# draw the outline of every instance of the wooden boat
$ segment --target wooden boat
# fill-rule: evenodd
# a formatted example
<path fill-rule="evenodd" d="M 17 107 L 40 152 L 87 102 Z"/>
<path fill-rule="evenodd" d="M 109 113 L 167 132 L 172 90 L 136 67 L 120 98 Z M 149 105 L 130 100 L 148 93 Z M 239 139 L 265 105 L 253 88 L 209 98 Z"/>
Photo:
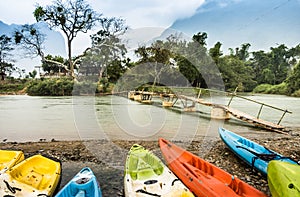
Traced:
<path fill-rule="evenodd" d="M 165 94 L 160 94 L 160 97 L 162 101 L 162 106 L 165 107 L 173 107 L 173 106 L 176 102 L 178 98 L 177 98 L 175 94 L 169 94 L 163 93 Z"/>
<path fill-rule="evenodd" d="M 134 144 L 128 153 L 125 166 L 124 189 L 126 197 L 147 197 L 151 196 L 172 197 L 192 197 L 194 196 L 180 180 L 163 164 L 161 160 L 152 153 L 141 146 L 137 144 Z"/>
<path fill-rule="evenodd" d="M 173 107 L 174 103 L 171 101 L 162 101 L 162 106 L 165 107 Z"/>
<path fill-rule="evenodd" d="M 61 163 L 40 155 L 36 155 L 22 161 L 8 170 L 0 176 L 0 196 L 28 197 L 47 196 L 52 196 L 56 188 L 60 181 L 61 173 Z"/>
<path fill-rule="evenodd" d="M 100 187 L 95 175 L 91 169 L 87 167 L 86 167 L 82 169 L 59 191 L 55 197 L 68 197 L 72 196 L 77 197 L 89 197 L 87 196 L 96 197 L 101 197 L 102 195 Z"/>
<path fill-rule="evenodd" d="M 189 152 L 164 139 L 159 139 L 159 143 L 161 151 L 169 167 L 177 176 L 196 196 L 201 197 L 208 196 L 213 197 L 228 196 L 233 197 L 242 196 L 246 197 L 255 196 L 266 196 L 266 195 L 253 187 L 244 182 L 238 178 L 217 167 L 212 164 Z"/>
<path fill-rule="evenodd" d="M 290 158 L 282 156 L 282 155 L 274 151 L 270 150 L 263 146 L 248 139 L 234 133 L 223 128 L 219 128 L 219 132 L 220 136 L 223 141 L 228 147 L 234 153 L 240 158 L 248 164 L 260 172 L 265 175 L 267 175 L 267 169 L 268 163 L 272 160 L 278 160 L 287 162 L 295 164 L 297 164 L 297 162 Z"/>
<path fill-rule="evenodd" d="M 24 160 L 24 153 L 22 151 L 4 150 L 0 150 L 0 174 L 4 173 L 4 172 L 12 167 L 23 160 Z"/>
<path fill-rule="evenodd" d="M 135 91 L 129 91 L 128 94 L 128 98 L 132 100 L 134 100 Z"/>
<path fill-rule="evenodd" d="M 300 197 L 300 166 L 298 165 L 285 162 L 281 161 L 274 160 L 269 163 L 267 170 L 268 183 L 270 191 L 273 197 L 279 197 L 283 196 L 288 197 Z"/>

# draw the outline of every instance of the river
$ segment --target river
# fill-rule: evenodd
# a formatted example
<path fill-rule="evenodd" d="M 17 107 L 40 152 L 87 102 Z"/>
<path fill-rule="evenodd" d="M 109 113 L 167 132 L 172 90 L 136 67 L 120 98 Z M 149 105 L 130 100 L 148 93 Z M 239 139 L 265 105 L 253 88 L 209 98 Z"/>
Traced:
<path fill-rule="evenodd" d="M 119 139 L 134 140 L 155 140 L 159 137 L 165 137 L 170 139 L 179 140 L 190 139 L 199 136 L 216 136 L 218 127 L 222 126 L 228 129 L 242 133 L 247 133 L 260 130 L 233 118 L 229 121 L 210 120 L 210 108 L 197 105 L 197 112 L 188 113 L 181 110 L 181 103 L 178 101 L 174 109 L 169 109 L 161 107 L 158 98 L 154 99 L 155 103 L 152 105 L 145 105 L 122 97 L 114 96 L 107 96 L 97 97 L 91 96 L 49 97 L 33 97 L 25 95 L 8 95 L 6 96 L 0 96 L 0 141 L 15 141 L 19 142 L 47 140 L 73 140 L 102 139 L 115 140 Z M 246 97 L 281 108 L 289 110 L 293 112 L 292 114 L 286 114 L 281 123 L 283 125 L 289 127 L 300 127 L 300 98 L 289 97 L 278 95 L 252 95 Z M 256 116 L 261 106 L 235 97 L 231 104 L 232 107 Z M 282 112 L 277 111 L 264 107 L 261 114 L 261 118 L 275 123 L 280 119 Z M 221 97 L 216 100 L 224 102 L 228 102 L 229 98 Z"/>

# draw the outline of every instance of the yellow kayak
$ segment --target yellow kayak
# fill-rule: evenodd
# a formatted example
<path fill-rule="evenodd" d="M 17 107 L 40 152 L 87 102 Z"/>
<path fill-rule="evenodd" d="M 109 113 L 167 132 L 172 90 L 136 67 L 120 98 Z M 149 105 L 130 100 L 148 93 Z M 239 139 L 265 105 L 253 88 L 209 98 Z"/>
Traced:
<path fill-rule="evenodd" d="M 293 164 L 281 161 L 274 160 L 269 163 L 267 171 L 267 175 L 269 188 L 273 197 L 282 197 L 280 196 L 289 197 L 300 197 L 300 166 L 296 164 Z"/>
<path fill-rule="evenodd" d="M 0 174 L 1 174 L 15 165 L 23 160 L 24 160 L 24 155 L 22 151 L 4 150 L 0 150 Z"/>
<path fill-rule="evenodd" d="M 10 196 L 19 197 L 24 196 L 28 197 L 47 196 L 52 196 L 60 180 L 61 176 L 61 166 L 60 162 L 55 161 L 40 155 L 36 155 L 24 160 L 13 167 L 0 176 L 0 196 Z"/>

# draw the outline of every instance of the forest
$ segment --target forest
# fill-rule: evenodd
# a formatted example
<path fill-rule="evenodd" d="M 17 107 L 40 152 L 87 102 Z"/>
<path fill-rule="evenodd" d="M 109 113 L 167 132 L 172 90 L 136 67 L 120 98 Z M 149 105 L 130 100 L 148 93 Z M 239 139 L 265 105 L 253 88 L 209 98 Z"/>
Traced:
<path fill-rule="evenodd" d="M 251 51 L 251 43 L 243 43 L 235 48 L 230 48 L 228 55 L 223 52 L 221 40 L 209 48 L 206 43 L 209 33 L 200 31 L 187 40 L 182 38 L 181 34 L 173 34 L 164 39 L 158 39 L 147 45 L 136 48 L 133 55 L 128 55 L 128 50 L 122 37 L 128 29 L 124 19 L 113 17 L 106 17 L 94 11 L 85 0 L 69 0 L 63 6 L 59 0 L 50 5 L 43 7 L 37 4 L 33 14 L 37 22 L 45 22 L 50 28 L 60 30 L 66 39 L 68 54 L 67 58 L 44 53 L 44 44 L 46 37 L 35 24 L 25 24 L 20 29 L 16 29 L 11 35 L 0 35 L 0 89 L 2 93 L 13 91 L 21 91 L 33 95 L 71 95 L 75 86 L 79 92 L 110 92 L 114 86 L 122 81 L 123 89 L 130 88 L 138 88 L 142 83 L 163 86 L 189 86 L 224 90 L 229 91 L 249 92 L 300 96 L 300 44 L 290 48 L 283 44 L 278 44 L 270 47 L 269 51 Z M 12 51 L 21 48 L 26 55 L 33 57 L 41 57 L 41 71 L 34 70 L 24 75 L 25 71 L 15 66 Z M 90 37 L 92 45 L 76 57 L 72 55 L 72 44 L 78 33 L 86 33 L 97 25 L 101 29 Z M 13 77 L 13 73 L 19 73 L 19 78 Z"/>

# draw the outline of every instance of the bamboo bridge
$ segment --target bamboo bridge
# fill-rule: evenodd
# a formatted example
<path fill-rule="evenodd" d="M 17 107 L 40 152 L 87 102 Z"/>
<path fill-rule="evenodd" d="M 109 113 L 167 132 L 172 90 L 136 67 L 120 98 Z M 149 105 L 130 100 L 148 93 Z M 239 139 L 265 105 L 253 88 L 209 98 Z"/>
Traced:
<path fill-rule="evenodd" d="M 128 92 L 128 98 L 137 101 L 148 104 L 152 103 L 152 98 L 155 96 L 159 96 L 162 101 L 162 107 L 173 107 L 178 100 L 181 100 L 183 107 L 184 111 L 195 111 L 195 104 L 198 104 L 207 106 L 212 107 L 211 114 L 211 118 L 220 119 L 230 119 L 230 115 L 238 119 L 258 127 L 277 132 L 287 134 L 286 128 L 279 124 L 282 120 L 286 113 L 293 113 L 289 111 L 279 108 L 257 101 L 232 93 L 225 92 L 214 90 L 207 90 L 212 91 L 225 93 L 232 96 L 231 97 L 227 105 L 214 103 L 206 101 L 200 98 L 199 98 L 201 93 L 199 92 L 198 98 L 188 96 L 180 94 L 160 94 L 151 92 L 137 91 L 132 91 Z M 234 97 L 238 97 L 245 100 L 253 102 L 260 105 L 260 108 L 256 117 L 248 114 L 239 110 L 229 107 Z M 262 119 L 260 119 L 261 112 L 264 107 L 268 107 L 278 111 L 282 111 L 282 115 L 277 123 L 270 122 Z M 188 106 L 188 101 L 192 102 L 192 104 Z"/>

